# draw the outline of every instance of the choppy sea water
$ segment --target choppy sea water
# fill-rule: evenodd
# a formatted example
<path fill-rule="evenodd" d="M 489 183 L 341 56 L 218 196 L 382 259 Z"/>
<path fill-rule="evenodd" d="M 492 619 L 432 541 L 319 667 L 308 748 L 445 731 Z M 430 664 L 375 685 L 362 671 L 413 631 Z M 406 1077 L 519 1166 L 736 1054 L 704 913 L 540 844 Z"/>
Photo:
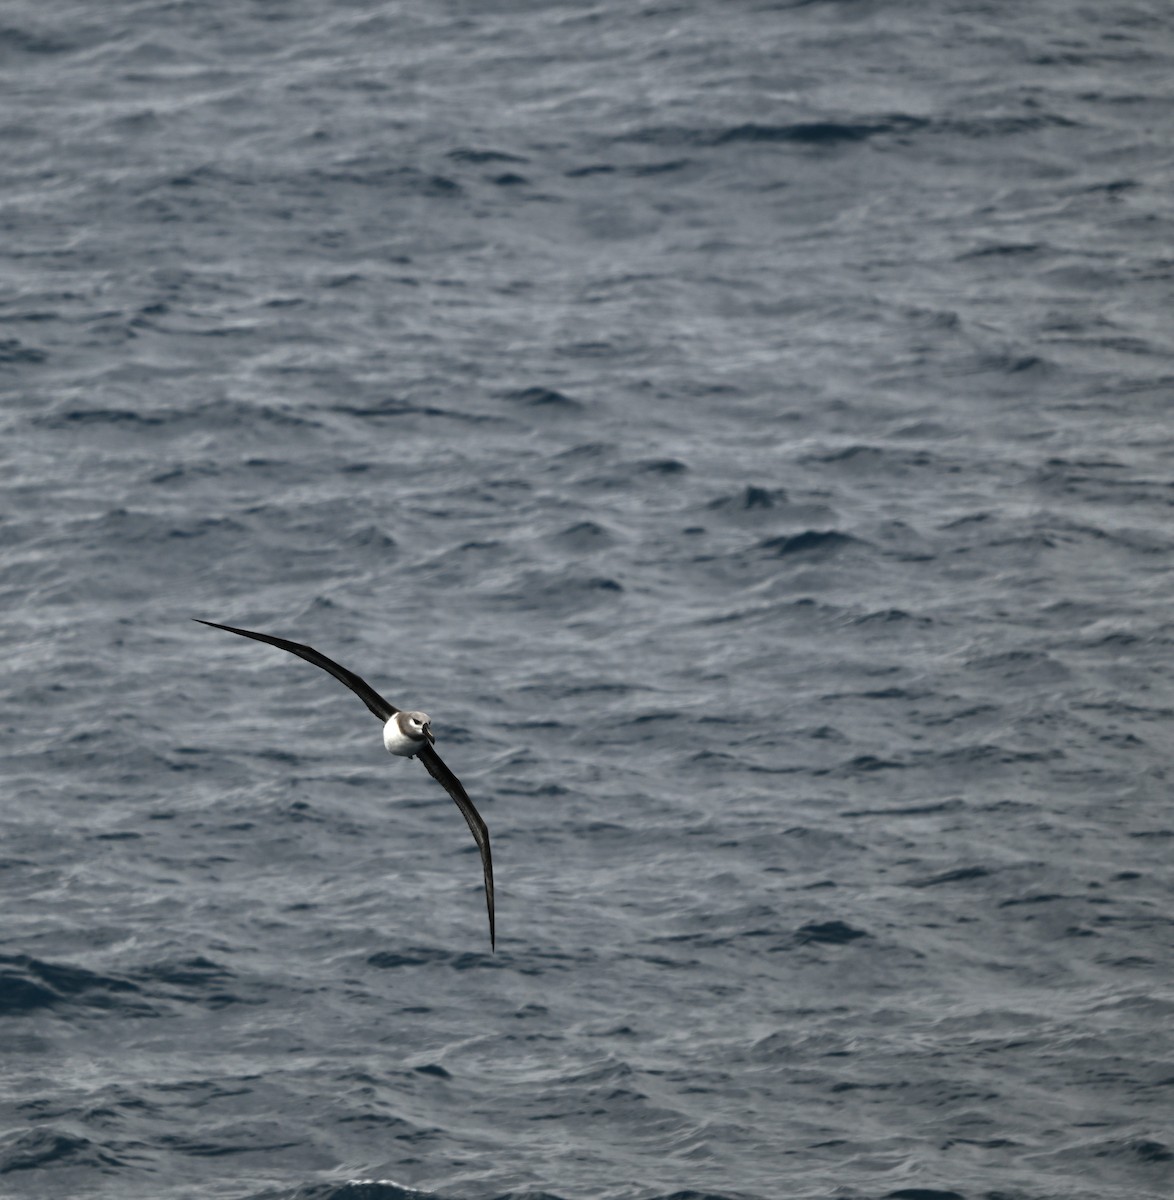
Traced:
<path fill-rule="evenodd" d="M 1165 3 L 549 3 L 11 3 L 0 18 L 0 571 L 5 765 L 0 813 L 0 1196 L 263 1200 L 487 1200 L 491 1198 L 1141 1200 L 1167 1196 L 1174 1176 L 1171 948 L 1174 370 L 1174 32 Z M 388 758 L 363 704 L 322 673 L 282 652 L 192 624 L 193 615 L 296 637 L 359 671 L 393 702 L 432 713 L 441 750 L 490 823 L 498 876 L 498 953 L 489 952 L 476 851 L 452 803 L 417 764 Z"/>

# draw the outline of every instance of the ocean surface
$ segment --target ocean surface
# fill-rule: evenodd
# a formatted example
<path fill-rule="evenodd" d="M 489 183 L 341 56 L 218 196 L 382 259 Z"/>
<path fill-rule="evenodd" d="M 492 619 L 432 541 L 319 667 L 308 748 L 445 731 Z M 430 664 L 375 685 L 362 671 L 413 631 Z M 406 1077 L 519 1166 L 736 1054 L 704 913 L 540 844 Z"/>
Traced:
<path fill-rule="evenodd" d="M 692 0 L 203 0 L 7 1 L 0 10 L 0 1199 L 5 1200 L 1163 1200 L 1174 1192 L 1174 12 L 1167 3 Z M 282 651 L 192 623 L 197 616 L 305 641 L 360 673 L 394 703 L 431 712 L 440 750 L 490 824 L 497 876 L 497 947 L 491 954 L 476 849 L 456 808 L 418 763 L 387 756 L 370 713 L 332 678 Z"/>

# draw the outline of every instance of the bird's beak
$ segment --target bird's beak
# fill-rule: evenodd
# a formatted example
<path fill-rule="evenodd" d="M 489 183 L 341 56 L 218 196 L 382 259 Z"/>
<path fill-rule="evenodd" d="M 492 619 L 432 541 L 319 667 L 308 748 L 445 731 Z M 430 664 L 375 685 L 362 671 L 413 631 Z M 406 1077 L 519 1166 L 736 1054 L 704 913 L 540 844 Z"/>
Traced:
<path fill-rule="evenodd" d="M 433 733 L 432 733 L 430 725 L 425 725 L 422 730 L 430 744 L 434 744 L 435 740 Z"/>

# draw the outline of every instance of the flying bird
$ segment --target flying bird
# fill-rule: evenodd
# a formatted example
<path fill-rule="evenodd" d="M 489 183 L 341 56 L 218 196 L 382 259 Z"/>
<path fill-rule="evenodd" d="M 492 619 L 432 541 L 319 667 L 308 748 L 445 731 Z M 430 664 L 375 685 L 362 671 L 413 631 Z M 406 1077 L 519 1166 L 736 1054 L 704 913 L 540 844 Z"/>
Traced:
<path fill-rule="evenodd" d="M 382 697 L 360 677 L 311 647 L 272 635 L 194 618 L 197 622 L 270 644 L 287 651 L 327 671 L 362 699 L 366 706 L 383 724 L 383 743 L 390 754 L 405 757 L 416 757 L 449 794 L 463 815 L 478 846 L 482 862 L 492 950 L 495 949 L 494 886 L 488 829 L 460 782 L 435 751 L 430 717 L 425 712 L 400 710 Z"/>

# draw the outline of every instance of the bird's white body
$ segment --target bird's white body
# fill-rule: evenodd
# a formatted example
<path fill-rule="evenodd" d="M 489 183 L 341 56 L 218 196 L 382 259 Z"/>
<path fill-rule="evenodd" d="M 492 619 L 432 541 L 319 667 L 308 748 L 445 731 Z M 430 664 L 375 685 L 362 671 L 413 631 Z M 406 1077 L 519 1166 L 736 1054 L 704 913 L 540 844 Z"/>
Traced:
<path fill-rule="evenodd" d="M 383 728 L 383 742 L 388 752 L 394 755 L 405 757 L 412 757 L 416 755 L 433 740 L 430 729 L 430 719 L 427 714 L 416 711 L 399 711 L 388 719 Z"/>

